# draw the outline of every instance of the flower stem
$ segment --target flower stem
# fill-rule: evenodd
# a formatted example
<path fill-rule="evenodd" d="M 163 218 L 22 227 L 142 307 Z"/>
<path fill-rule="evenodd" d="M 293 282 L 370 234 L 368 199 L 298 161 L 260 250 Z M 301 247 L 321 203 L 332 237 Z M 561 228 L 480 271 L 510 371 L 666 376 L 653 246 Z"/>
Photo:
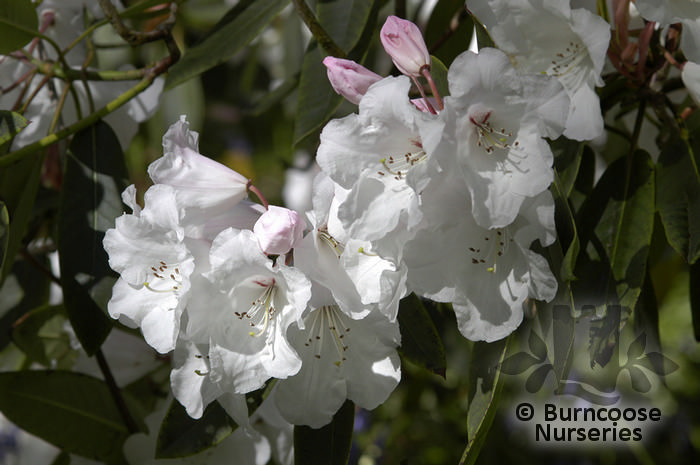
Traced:
<path fill-rule="evenodd" d="M 435 83 L 428 67 L 422 67 L 421 72 L 427 81 L 431 89 L 432 94 L 436 101 L 439 110 L 443 110 L 444 106 L 442 99 L 438 91 Z"/>
<path fill-rule="evenodd" d="M 330 55 L 339 58 L 346 58 L 346 54 L 333 40 L 320 23 L 313 12 L 309 7 L 304 0 L 292 0 L 293 3 L 297 12 L 321 47 Z"/>
<path fill-rule="evenodd" d="M 107 385 L 118 409 L 127 428 L 131 434 L 137 433 L 139 429 L 129 411 L 124 399 L 108 364 L 101 349 L 98 349 L 95 355 L 99 367 L 105 379 Z"/>
<path fill-rule="evenodd" d="M 247 186 L 247 190 L 255 194 L 261 202 L 265 209 L 268 210 L 269 208 L 269 204 L 267 200 L 258 188 L 256 187 L 249 181 Z"/>
<path fill-rule="evenodd" d="M 436 110 L 434 108 L 428 99 L 422 86 L 413 75 L 411 78 L 418 89 L 425 103 L 426 107 L 432 115 L 433 114 L 437 114 Z"/>

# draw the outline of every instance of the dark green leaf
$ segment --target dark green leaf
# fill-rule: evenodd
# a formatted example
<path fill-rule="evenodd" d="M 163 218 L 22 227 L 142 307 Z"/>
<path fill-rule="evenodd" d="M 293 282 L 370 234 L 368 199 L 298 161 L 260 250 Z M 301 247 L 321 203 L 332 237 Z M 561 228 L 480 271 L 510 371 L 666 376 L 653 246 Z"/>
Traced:
<path fill-rule="evenodd" d="M 549 143 L 554 155 L 554 166 L 559 178 L 559 182 L 563 198 L 568 198 L 572 190 L 580 168 L 584 147 L 582 142 L 571 140 L 563 136 Z"/>
<path fill-rule="evenodd" d="M 679 367 L 677 364 L 659 352 L 651 352 L 646 354 L 646 356 L 638 360 L 638 364 L 661 376 L 665 376 L 676 371 Z"/>
<path fill-rule="evenodd" d="M 464 0 L 439 0 L 433 9 L 425 29 L 424 38 L 429 47 L 430 52 L 445 63 L 451 63 L 457 56 L 468 48 L 471 41 L 474 27 L 472 21 L 464 7 Z M 454 30 L 451 28 L 457 26 Z"/>
<path fill-rule="evenodd" d="M 0 0 L 0 55 L 7 55 L 25 45 L 35 37 L 38 24 L 37 14 L 35 10 L 34 6 L 30 0 Z"/>
<path fill-rule="evenodd" d="M 69 148 L 69 157 L 67 157 L 58 217 L 58 243 L 61 274 L 66 310 L 77 337 L 88 354 L 94 354 L 107 336 L 112 326 L 112 320 L 106 315 L 106 306 L 117 275 L 108 267 L 108 257 L 102 246 L 105 231 L 114 226 L 114 219 L 123 212 L 121 193 L 127 185 L 127 177 L 124 159 L 118 140 L 110 127 L 101 121 L 75 135 Z"/>
<path fill-rule="evenodd" d="M 48 262 L 44 259 L 37 258 L 37 263 L 32 263 L 27 260 L 17 260 L 14 264 L 11 273 L 0 288 L 0 350 L 4 349 L 11 341 L 12 328 L 21 317 L 31 310 L 43 305 L 48 301 L 50 282 L 46 275 L 39 270 L 38 266 L 49 267 Z"/>
<path fill-rule="evenodd" d="M 21 115 L 17 113 L 5 110 L 0 110 L 0 146 L 8 142 L 17 134 L 30 123 Z"/>
<path fill-rule="evenodd" d="M 690 266 L 689 277 L 689 285 L 690 303 L 695 340 L 700 342 L 700 262 L 696 262 Z"/>
<path fill-rule="evenodd" d="M 504 359 L 508 344 L 508 339 L 490 343 L 478 342 L 474 344 L 471 356 L 469 379 L 469 405 L 467 419 L 468 442 L 460 461 L 460 465 L 473 465 L 476 461 L 494 417 L 502 385 L 500 378 L 501 372 L 500 367 Z"/>
<path fill-rule="evenodd" d="M 69 454 L 64 451 L 62 451 L 53 461 L 50 465 L 70 465 L 71 461 L 71 459 L 70 454 Z"/>
<path fill-rule="evenodd" d="M 448 69 L 442 61 L 433 55 L 431 58 L 432 61 L 431 66 L 431 75 L 436 85 L 436 87 L 439 93 L 443 98 L 449 94 L 449 89 L 447 76 L 448 72 Z"/>
<path fill-rule="evenodd" d="M 237 427 L 236 423 L 232 420 L 218 402 L 213 402 L 208 405 L 200 419 L 194 419 L 189 416 L 182 405 L 174 399 L 161 426 L 157 439 L 155 456 L 157 459 L 183 457 L 198 453 L 217 444 L 230 435 Z"/>
<path fill-rule="evenodd" d="M 324 124 L 331 118 L 343 99 L 333 89 L 328 81 L 326 69 L 322 62 L 325 55 L 316 42 L 312 41 L 309 45 L 302 64 L 295 122 L 294 144 L 296 145 Z M 327 0 L 317 4 L 316 13 L 317 19 L 338 46 L 345 51 L 352 51 L 348 55 L 357 60 L 364 56 L 376 17 L 375 0 Z"/>
<path fill-rule="evenodd" d="M 166 90 L 171 88 L 220 64 L 225 62 L 257 36 L 268 23 L 288 4 L 290 0 L 241 0 L 214 26 L 213 30 L 201 43 L 187 50 L 182 59 L 170 69 L 166 82 Z"/>
<path fill-rule="evenodd" d="M 475 27 L 476 31 L 478 48 L 490 47 L 494 48 L 496 47 L 494 42 L 490 35 L 487 31 L 485 27 L 470 11 L 469 13 L 472 21 Z"/>
<path fill-rule="evenodd" d="M 294 426 L 294 448 L 295 464 L 314 465 L 346 465 L 348 461 L 352 442 L 355 406 L 350 400 L 346 400 L 329 424 L 319 429 L 314 429 L 307 426 Z"/>
<path fill-rule="evenodd" d="M 2 272 L 0 276 L 0 285 L 5 280 L 12 268 L 16 256 L 20 249 L 27 225 L 31 217 L 33 204 L 36 197 L 39 186 L 43 157 L 39 156 L 29 156 L 14 164 L 0 170 L 0 197 L 4 202 L 9 214 L 10 225 L 4 261 L 2 265 Z"/>
<path fill-rule="evenodd" d="M 634 366 L 628 367 L 630 376 L 633 389 L 638 392 L 643 393 L 648 392 L 651 388 L 651 383 L 644 372 L 640 369 Z"/>
<path fill-rule="evenodd" d="M 553 314 L 553 329 L 552 333 L 554 354 L 553 367 L 559 389 L 563 389 L 562 381 L 567 379 L 569 370 L 573 360 L 573 350 L 575 335 L 575 321 L 572 314 L 573 308 L 568 305 L 554 305 L 552 310 Z"/>
<path fill-rule="evenodd" d="M 29 312 L 16 322 L 12 331 L 12 340 L 30 359 L 47 367 L 63 369 L 70 369 L 75 360 L 76 355 L 72 349 L 70 337 L 66 332 L 63 324 L 66 319 L 65 310 L 62 305 L 53 306 L 47 305 L 35 309 Z"/>
<path fill-rule="evenodd" d="M 679 138 L 674 138 L 663 148 L 656 166 L 656 205 L 664 227 L 669 244 L 689 263 L 694 263 L 700 255 L 700 184 L 691 159 L 692 155 L 686 142 Z"/>
<path fill-rule="evenodd" d="M 546 364 L 539 367 L 530 375 L 526 381 L 526 388 L 527 392 L 532 393 L 537 393 L 542 387 L 550 371 L 553 371 L 553 366 L 550 364 Z"/>
<path fill-rule="evenodd" d="M 106 384 L 101 380 L 77 373 L 57 371 L 23 371 L 0 373 L 0 409 L 7 418 L 24 430 L 45 440 L 68 452 L 110 464 L 120 464 L 125 462 L 122 452 L 124 442 L 130 434 L 124 423 Z M 127 398 L 127 405 L 131 404 Z"/>
<path fill-rule="evenodd" d="M 10 229 L 9 214 L 6 206 L 4 202 L 0 199 L 0 272 L 3 268 L 3 265 L 6 257 L 10 234 Z M 0 279 L 0 283 L 2 282 Z"/>
<path fill-rule="evenodd" d="M 505 359 L 501 367 L 501 372 L 510 375 L 517 375 L 526 371 L 533 366 L 540 362 L 537 358 L 526 352 L 519 352 Z"/>
<path fill-rule="evenodd" d="M 530 350 L 538 360 L 540 362 L 544 362 L 547 358 L 547 348 L 544 342 L 534 330 L 531 330 L 528 341 L 528 345 Z"/>
<path fill-rule="evenodd" d="M 401 300 L 398 315 L 398 319 L 401 335 L 401 343 L 400 352 L 403 357 L 419 366 L 423 367 L 443 377 L 445 376 L 446 362 L 444 347 L 440 336 L 430 316 L 419 299 L 414 293 Z"/>
<path fill-rule="evenodd" d="M 643 355 L 645 350 L 646 344 L 646 334 L 642 333 L 631 343 L 627 350 L 627 356 L 628 360 L 627 363 L 630 363 L 638 358 Z"/>

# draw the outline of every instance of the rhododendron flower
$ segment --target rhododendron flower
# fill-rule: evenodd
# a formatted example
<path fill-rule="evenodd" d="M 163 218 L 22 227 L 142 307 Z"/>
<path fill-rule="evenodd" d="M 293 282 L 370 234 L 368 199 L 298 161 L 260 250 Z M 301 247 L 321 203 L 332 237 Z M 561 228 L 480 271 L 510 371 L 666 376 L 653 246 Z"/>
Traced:
<path fill-rule="evenodd" d="M 420 30 L 414 23 L 397 17 L 392 15 L 388 17 L 380 32 L 380 39 L 385 50 L 389 54 L 397 68 L 405 75 L 415 77 L 419 77 L 423 68 L 430 68 L 431 62 L 431 57 Z"/>
<path fill-rule="evenodd" d="M 354 61 L 327 56 L 322 62 L 326 66 L 328 78 L 334 90 L 349 101 L 355 104 L 358 104 L 371 85 L 383 78 Z"/>

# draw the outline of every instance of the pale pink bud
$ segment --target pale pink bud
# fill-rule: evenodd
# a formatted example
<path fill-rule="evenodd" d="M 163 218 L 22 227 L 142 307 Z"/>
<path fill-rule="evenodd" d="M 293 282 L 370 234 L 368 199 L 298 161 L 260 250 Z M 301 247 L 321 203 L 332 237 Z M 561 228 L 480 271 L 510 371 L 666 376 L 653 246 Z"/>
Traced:
<path fill-rule="evenodd" d="M 353 61 L 329 56 L 323 60 L 323 64 L 327 67 L 327 73 L 329 81 L 336 92 L 354 104 L 358 104 L 371 85 L 383 78 L 359 64 Z"/>
<path fill-rule="evenodd" d="M 285 254 L 299 242 L 303 237 L 303 233 L 305 226 L 305 222 L 300 214 L 292 210 L 276 206 L 269 206 L 269 209 L 263 213 L 253 227 L 253 231 L 259 243 L 261 248 L 266 254 L 275 255 L 281 255 Z"/>
<path fill-rule="evenodd" d="M 417 77 L 421 75 L 421 69 L 426 66 L 430 69 L 431 59 L 426 45 L 418 26 L 411 22 L 394 16 L 389 16 L 382 28 L 380 34 L 380 38 L 385 50 L 391 57 L 393 62 L 400 71 L 405 75 Z"/>
<path fill-rule="evenodd" d="M 437 105 L 437 100 L 433 97 L 428 97 L 428 101 L 432 106 L 433 108 L 432 112 L 426 103 L 425 99 L 422 98 L 410 99 L 410 102 L 419 110 L 425 113 L 430 113 L 434 113 L 434 109 Z"/>

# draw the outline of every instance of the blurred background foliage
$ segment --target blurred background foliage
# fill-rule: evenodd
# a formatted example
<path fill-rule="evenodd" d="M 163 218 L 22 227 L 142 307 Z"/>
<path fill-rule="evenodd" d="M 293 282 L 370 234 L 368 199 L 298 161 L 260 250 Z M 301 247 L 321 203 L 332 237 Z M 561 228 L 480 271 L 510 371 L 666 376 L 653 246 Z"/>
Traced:
<path fill-rule="evenodd" d="M 290 4 L 246 46 L 224 62 L 163 92 L 158 113 L 143 124 L 124 154 L 129 177 L 142 194 L 150 184 L 146 169 L 162 153 L 161 138 L 168 127 L 183 113 L 200 136 L 200 151 L 252 179 L 272 204 L 283 204 L 284 175 L 311 169 L 322 121 L 301 135 L 296 125 L 308 97 L 298 85 L 311 35 Z M 495 418 L 476 463 L 625 464 L 677 464 L 700 463 L 700 352 L 697 340 L 700 323 L 691 317 L 700 313 L 700 264 L 691 265 L 669 245 L 660 216 L 656 213 L 639 300 L 631 314 L 623 316 L 623 331 L 617 346 L 626 348 L 643 332 L 648 344 L 678 366 L 665 377 L 645 370 L 653 385 L 640 399 L 662 410 L 664 422 L 648 439 L 629 447 L 612 448 L 602 442 L 599 448 L 585 450 L 545 449 L 523 438 L 522 430 L 514 425 L 513 412 L 535 367 L 516 375 L 502 375 L 502 392 L 495 406 Z M 443 341 L 446 358 L 444 378 L 404 358 L 402 382 L 386 403 L 371 412 L 357 410 L 350 463 L 362 465 L 381 464 L 437 465 L 461 463 L 470 432 L 467 420 L 475 374 L 479 366 L 482 348 L 459 335 L 453 313 L 447 306 L 423 302 Z M 5 371 L 25 369 L 38 364 L 54 369 L 70 369 L 85 359 L 65 330 L 66 313 L 61 304 L 48 304 L 54 286 L 44 270 L 52 268 L 46 253 L 55 250 L 59 194 L 55 186 L 43 183 L 33 205 L 21 253 L 0 292 L 0 363 Z M 447 65 L 469 46 L 475 26 L 459 0 L 370 1 L 369 33 L 356 38 L 348 47 L 360 44 L 355 58 L 380 75 L 397 74 L 378 42 L 378 26 L 389 13 L 418 21 L 433 55 Z M 568 146 L 558 152 L 558 171 L 564 181 L 569 164 L 563 161 L 569 154 L 576 161 L 566 203 L 578 214 L 591 196 L 600 174 L 627 153 L 628 143 L 624 135 L 632 132 L 635 89 L 618 87 L 611 79 L 601 91 L 610 132 L 606 143 Z M 593 337 L 588 327 L 602 321 L 593 304 L 592 314 L 577 304 L 570 373 L 583 378 L 599 371 L 624 399 L 640 394 L 619 365 L 605 372 L 595 348 L 606 343 Z M 236 2 L 217 0 L 181 0 L 172 34 L 184 52 L 202 41 Z M 107 69 L 127 60 L 140 67 L 162 55 L 163 47 L 154 43 L 135 49 L 125 46 L 113 47 L 119 36 L 106 26 L 95 33 L 100 65 Z M 532 331 L 540 335 L 550 351 L 555 351 L 551 325 L 553 306 L 533 305 L 525 322 L 509 340 L 508 356 L 528 348 Z M 155 400 L 167 396 L 167 364 L 158 358 L 150 375 L 130 382 L 125 388 L 145 412 L 152 411 Z M 588 243 L 569 271 L 579 278 L 572 283 L 574 303 L 583 303 L 600 289 L 590 285 L 596 273 L 596 247 Z M 666 143 L 664 131 L 643 131 L 641 145 L 656 160 Z M 329 103 L 330 115 L 344 116 L 357 110 L 353 105 L 339 100 Z M 697 111 L 685 124 L 692 137 L 700 138 L 700 116 Z M 553 393 L 559 386 L 550 371 L 537 394 Z M 133 24 L 146 30 L 160 18 L 148 16 Z M 558 228 L 566 231 L 568 219 L 558 210 Z M 678 102 L 679 110 L 695 107 L 688 98 Z M 549 261 L 560 264 L 567 249 L 558 244 L 560 256 Z M 621 365 L 628 361 L 622 348 Z M 0 437 L 0 464 L 4 446 Z"/>

